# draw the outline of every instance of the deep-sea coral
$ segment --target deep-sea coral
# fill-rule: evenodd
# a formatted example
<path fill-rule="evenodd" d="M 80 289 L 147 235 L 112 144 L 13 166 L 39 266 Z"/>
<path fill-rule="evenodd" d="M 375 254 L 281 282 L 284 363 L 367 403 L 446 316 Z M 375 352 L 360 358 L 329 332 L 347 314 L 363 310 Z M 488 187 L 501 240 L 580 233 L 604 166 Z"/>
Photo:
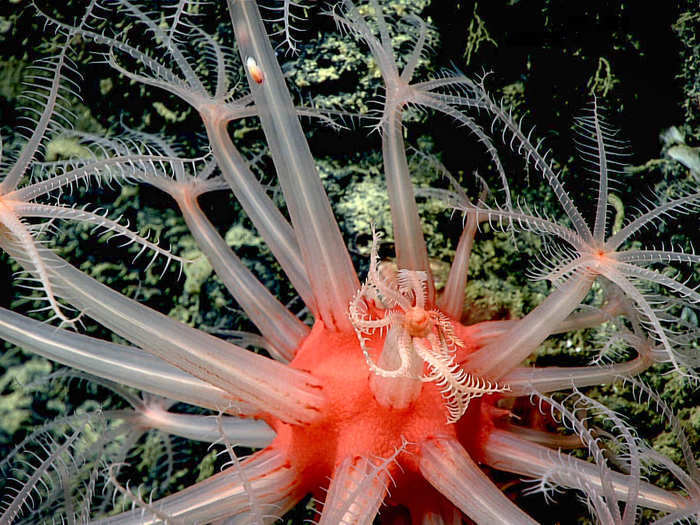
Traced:
<path fill-rule="evenodd" d="M 254 0 L 228 0 L 236 46 L 228 46 L 201 27 L 201 4 L 186 0 L 164 3 L 161 13 L 129 0 L 92 0 L 73 17 L 49 7 L 40 14 L 58 36 L 57 55 L 38 66 L 29 95 L 39 103 L 28 135 L 4 166 L 0 192 L 0 247 L 20 264 L 48 314 L 44 322 L 0 308 L 0 337 L 78 371 L 58 374 L 86 377 L 121 396 L 130 407 L 69 415 L 38 428 L 0 463 L 8 474 L 0 522 L 203 523 L 267 523 L 283 516 L 308 494 L 314 496 L 318 523 L 372 523 L 378 514 L 388 523 L 459 524 L 466 517 L 477 523 L 536 523 L 491 478 L 485 468 L 534 478 L 533 492 L 578 489 L 599 522 L 634 524 L 643 508 L 659 510 L 658 524 L 697 519 L 700 512 L 700 474 L 682 427 L 661 398 L 636 376 L 654 364 L 670 363 L 671 372 L 694 382 L 698 360 L 697 289 L 658 265 L 700 263 L 700 256 L 673 247 L 644 249 L 630 242 L 632 235 L 668 216 L 696 214 L 700 201 L 698 186 L 676 186 L 618 226 L 610 218 L 615 202 L 610 189 L 624 148 L 595 101 L 579 122 L 580 152 L 595 174 L 597 192 L 593 199 L 570 196 L 552 158 L 502 103 L 495 102 L 483 83 L 455 71 L 416 81 L 429 39 L 429 25 L 410 13 L 390 19 L 379 0 L 360 5 L 344 0 L 327 13 L 344 33 L 367 46 L 385 86 L 380 110 L 362 116 L 380 135 L 396 261 L 379 264 L 379 235 L 373 231 L 368 274 L 361 285 L 298 117 L 317 118 L 329 125 L 349 115 L 341 110 L 295 106 L 257 5 Z M 171 197 L 204 258 L 260 333 L 235 332 L 233 343 L 191 326 L 116 291 L 58 256 L 47 243 L 60 220 L 86 223 L 187 267 L 197 256 L 176 255 L 105 214 L 65 204 L 69 188 L 84 200 L 90 184 L 152 187 Z M 95 44 L 105 62 L 129 80 L 179 97 L 200 116 L 211 150 L 190 157 L 172 138 L 127 129 L 115 136 L 73 131 L 63 106 L 73 95 L 76 73 L 69 60 L 77 41 Z M 443 291 L 438 289 L 425 240 L 404 137 L 404 122 L 413 108 L 441 113 L 478 143 L 490 162 L 491 191 L 484 177 L 474 194 L 429 153 L 416 153 L 423 164 L 445 176 L 450 187 L 421 187 L 418 192 L 464 214 L 464 225 Z M 479 226 L 534 243 L 542 252 L 532 277 L 552 283 L 538 305 L 521 317 L 463 324 L 464 291 L 474 237 Z M 167 459 L 159 474 L 166 482 L 175 476 L 170 435 L 218 444 L 228 461 L 221 472 L 160 498 L 129 485 L 131 449 L 156 431 Z M 278 298 L 232 250 L 200 203 L 208 193 L 230 190 L 305 306 L 295 311 Z M 682 451 L 679 465 L 646 444 L 620 413 L 583 392 L 582 388 L 620 380 L 666 417 Z M 599 329 L 597 359 L 588 366 L 523 366 L 553 334 Z M 258 119 L 285 203 L 281 207 L 230 135 L 229 123 L 243 119 Z M 546 183 L 561 211 L 557 216 L 514 197 L 503 157 L 511 154 Z M 89 317 L 121 338 L 113 342 L 80 333 L 81 323 Z M 56 137 L 73 142 L 75 153 L 54 161 L 43 150 Z M 296 7 L 285 1 L 280 22 L 286 42 L 299 45 L 288 23 Z M 660 471 L 677 481 L 675 491 L 645 481 L 646 473 Z M 176 401 L 209 410 L 209 414 L 171 411 Z M 237 447 L 262 448 L 243 460 Z M 542 415 L 530 421 L 522 405 Z M 249 80 L 245 88 L 233 81 L 243 74 Z"/>

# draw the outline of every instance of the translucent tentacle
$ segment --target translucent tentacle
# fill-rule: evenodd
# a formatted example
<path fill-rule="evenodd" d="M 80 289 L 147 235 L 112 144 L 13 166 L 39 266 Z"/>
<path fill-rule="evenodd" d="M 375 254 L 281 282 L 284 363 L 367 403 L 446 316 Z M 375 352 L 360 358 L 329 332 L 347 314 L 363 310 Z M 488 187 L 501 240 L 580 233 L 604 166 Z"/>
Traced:
<path fill-rule="evenodd" d="M 7 203 L 0 199 L 0 228 L 5 231 L 4 243 L 13 248 L 22 250 L 22 254 L 18 261 L 29 266 L 33 269 L 35 277 L 40 284 L 45 297 L 49 304 L 47 308 L 51 310 L 53 314 L 52 319 L 58 319 L 62 325 L 72 326 L 79 319 L 79 315 L 69 318 L 65 311 L 66 307 L 60 304 L 56 296 L 54 286 L 49 277 L 49 264 L 43 256 L 46 252 L 34 238 L 27 225 L 20 220 L 15 209 L 15 203 Z"/>
<path fill-rule="evenodd" d="M 293 506 L 300 498 L 296 484 L 296 473 L 289 465 L 285 456 L 275 449 L 266 449 L 255 454 L 240 464 L 240 468 L 231 467 L 222 472 L 177 493 L 149 504 L 161 517 L 153 515 L 147 508 L 135 510 L 112 517 L 99 520 L 99 525 L 165 525 L 166 521 L 163 516 L 188 523 L 207 523 L 227 517 L 245 517 L 250 511 L 250 499 L 244 488 L 242 477 L 247 479 L 257 498 L 256 503 L 272 515 L 280 515 Z"/>
<path fill-rule="evenodd" d="M 496 429 L 489 436 L 484 445 L 486 464 L 494 468 L 522 475 L 538 478 L 547 475 L 552 482 L 572 488 L 602 490 L 599 467 L 595 464 L 567 456 L 565 462 L 556 451 L 530 442 L 511 433 Z M 641 482 L 637 496 L 639 505 L 669 512 L 687 508 L 691 503 L 688 499 L 650 484 Z M 630 485 L 627 475 L 611 471 L 610 476 L 615 496 L 620 500 L 626 500 Z"/>
<path fill-rule="evenodd" d="M 260 420 L 244 419 L 233 417 L 220 417 L 220 424 L 215 416 L 188 414 L 178 414 L 166 411 L 159 407 L 149 405 L 142 410 L 138 411 L 140 421 L 149 428 L 153 428 L 171 434 L 198 441 L 213 443 L 220 441 L 223 433 L 227 440 L 238 446 L 253 448 L 263 448 L 269 445 L 275 437 L 275 433 L 267 424 Z"/>
<path fill-rule="evenodd" d="M 651 208 L 646 212 L 631 221 L 606 241 L 605 245 L 605 249 L 609 251 L 616 250 L 624 242 L 638 231 L 653 222 L 673 213 L 687 213 L 691 209 L 697 209 L 700 198 L 700 192 L 689 192 L 675 199 L 660 204 Z"/>
<path fill-rule="evenodd" d="M 360 285 L 332 211 L 293 105 L 273 49 L 268 40 L 255 2 L 251 0 L 229 1 L 229 7 L 239 49 L 244 63 L 248 57 L 253 57 L 264 76 L 262 83 L 250 78 L 251 90 L 275 165 L 320 314 L 326 326 L 349 330 L 353 329 L 347 317 L 347 306 Z"/>
<path fill-rule="evenodd" d="M 554 170 L 551 160 L 547 160 L 547 153 L 542 154 L 536 146 L 531 143 L 529 134 L 525 133 L 513 118 L 511 112 L 493 101 L 482 86 L 471 84 L 481 94 L 481 101 L 488 110 L 504 127 L 510 133 L 517 145 L 518 151 L 524 154 L 527 161 L 534 161 L 535 168 L 539 170 L 554 192 L 563 209 L 571 221 L 578 235 L 587 241 L 592 240 L 592 234 L 588 226 L 561 183 L 558 175 Z"/>
<path fill-rule="evenodd" d="M 198 245 L 212 265 L 217 275 L 265 338 L 281 351 L 286 359 L 290 360 L 310 330 L 266 289 L 254 275 L 231 250 L 202 211 L 194 195 L 186 191 L 182 191 L 178 203 L 186 222 Z"/>
<path fill-rule="evenodd" d="M 10 497 L 9 493 L 4 496 L 0 506 L 1 513 L 0 518 L 0 523 L 9 524 L 13 523 L 16 517 L 21 513 L 23 508 L 28 508 L 28 500 L 34 505 L 34 499 L 33 495 L 41 497 L 47 487 L 47 482 L 51 483 L 51 472 L 65 466 L 65 457 L 70 458 L 71 447 L 79 436 L 79 432 L 73 432 L 63 443 L 57 446 L 52 440 L 43 447 L 47 453 L 47 457 L 40 464 L 36 465 L 31 475 L 21 482 L 20 488 L 16 490 L 14 497 Z"/>
<path fill-rule="evenodd" d="M 225 179 L 248 216 L 289 278 L 292 284 L 312 313 L 316 316 L 318 312 L 317 307 L 296 237 L 290 225 L 268 196 L 231 140 L 226 128 L 227 120 L 215 119 L 205 112 L 201 112 L 215 157 Z"/>
<path fill-rule="evenodd" d="M 541 304 L 514 325 L 504 334 L 494 339 L 481 349 L 470 355 L 465 363 L 465 367 L 476 375 L 499 379 L 513 369 L 535 350 L 541 343 L 580 303 L 586 296 L 593 282 L 593 277 L 585 274 L 581 274 L 572 277 L 549 295 Z"/>
<path fill-rule="evenodd" d="M 389 478 L 385 471 L 376 467 L 365 458 L 346 458 L 339 464 L 335 470 L 329 487 L 319 525 L 371 525 L 377 513 L 386 492 Z"/>
<path fill-rule="evenodd" d="M 382 131 L 382 147 L 385 173 L 394 229 L 397 263 L 399 268 L 430 273 L 430 269 L 427 252 L 410 176 L 403 138 L 403 126 L 401 120 L 400 108 L 391 109 Z M 428 301 L 432 302 L 434 298 L 434 283 L 430 276 L 427 281 L 428 285 Z"/>
<path fill-rule="evenodd" d="M 534 390 L 541 392 L 548 392 L 567 389 L 573 386 L 578 387 L 592 386 L 612 383 L 621 376 L 631 377 L 642 372 L 651 366 L 654 362 L 646 356 L 640 356 L 627 362 L 604 366 L 558 367 L 553 366 L 540 368 L 516 368 L 502 377 L 501 381 L 510 387 L 511 391 L 503 393 L 507 396 L 515 396 L 528 395 Z"/>
<path fill-rule="evenodd" d="M 241 414 L 252 414 L 256 408 L 246 403 L 239 403 L 228 393 L 188 374 L 158 358 L 138 349 L 104 341 L 56 328 L 5 309 L 0 309 L 0 337 L 22 348 L 57 362 L 124 385 L 172 399 L 215 410 L 230 409 Z"/>
<path fill-rule="evenodd" d="M 109 219 L 104 215 L 86 210 L 65 207 L 58 205 L 50 205 L 22 202 L 13 204 L 13 208 L 16 214 L 23 217 L 34 217 L 54 219 L 71 220 L 92 225 L 97 229 L 103 229 L 105 234 L 114 234 L 111 236 L 121 236 L 126 238 L 124 246 L 136 243 L 142 247 L 139 256 L 145 249 L 153 252 L 152 262 L 158 256 L 164 256 L 168 262 L 174 260 L 183 265 L 186 261 L 182 258 L 177 256 L 144 237 L 137 234 L 115 220 Z"/>
<path fill-rule="evenodd" d="M 67 43 L 61 46 L 58 56 L 53 59 L 54 63 L 49 62 L 53 70 L 49 87 L 46 93 L 42 93 L 42 100 L 38 101 L 43 108 L 35 128 L 22 150 L 18 158 L 14 164 L 0 184 L 0 195 L 5 194 L 15 189 L 35 156 L 50 124 L 57 106 L 57 101 L 61 99 L 61 91 L 66 88 L 62 84 L 64 69 L 71 69 L 70 64 L 66 55 L 69 49 L 68 41 L 72 38 L 72 34 L 66 37 Z M 41 86 L 42 92 L 47 90 Z M 95 0 L 90 5 L 91 9 Z"/>
<path fill-rule="evenodd" d="M 152 354 L 203 380 L 228 392 L 233 396 L 253 404 L 261 410 L 275 415 L 285 421 L 299 423 L 313 420 L 318 414 L 318 405 L 323 401 L 317 383 L 310 375 L 241 348 L 189 327 L 118 293 L 81 272 L 51 252 L 47 250 L 41 255 L 51 263 L 50 279 L 60 290 L 60 295 L 87 314 L 118 334 Z M 17 259 L 22 260 L 22 253 L 0 236 L 0 246 Z M 28 266 L 27 271 L 34 272 L 34 267 Z"/>
<path fill-rule="evenodd" d="M 476 214 L 469 214 L 460 237 L 453 262 L 452 263 L 443 294 L 438 301 L 438 305 L 443 312 L 454 319 L 459 320 L 462 316 L 464 306 L 465 294 L 469 264 L 469 259 L 478 223 Z"/>
<path fill-rule="evenodd" d="M 445 438 L 435 438 L 422 443 L 420 451 L 420 470 L 424 477 L 440 492 L 470 518 L 478 523 L 494 523 L 513 525 L 536 525 L 537 523 L 518 507 L 500 490 L 478 466 L 456 440 Z"/>

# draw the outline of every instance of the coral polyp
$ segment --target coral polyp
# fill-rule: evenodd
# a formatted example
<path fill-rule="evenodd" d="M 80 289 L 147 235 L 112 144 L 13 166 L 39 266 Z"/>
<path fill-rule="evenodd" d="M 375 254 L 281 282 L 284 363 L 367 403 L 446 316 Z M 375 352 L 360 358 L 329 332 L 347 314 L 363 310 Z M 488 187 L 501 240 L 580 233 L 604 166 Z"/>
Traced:
<path fill-rule="evenodd" d="M 570 193 L 571 180 L 507 105 L 493 100 L 484 75 L 473 78 L 455 69 L 432 74 L 425 65 L 431 27 L 404 4 L 392 14 L 377 0 L 361 4 L 343 0 L 324 13 L 343 37 L 364 51 L 374 79 L 383 82 L 373 110 L 356 113 L 330 105 L 296 105 L 287 86 L 295 68 L 282 65 L 268 33 L 270 23 L 291 49 L 306 49 L 291 24 L 306 11 L 286 0 L 272 20 L 264 21 L 255 0 L 228 0 L 229 25 L 202 17 L 210 6 L 191 0 L 164 1 L 154 13 L 150 1 L 92 0 L 84 5 L 38 7 L 56 55 L 37 64 L 30 79 L 29 132 L 18 136 L 0 167 L 0 248 L 14 260 L 31 295 L 13 311 L 0 307 L 0 338 L 67 367 L 44 381 L 89 380 L 113 394 L 102 408 L 65 414 L 34 429 L 1 461 L 3 492 L 0 523 L 211 524 L 261 524 L 303 516 L 323 525 L 385 523 L 390 525 L 533 524 L 538 522 L 504 489 L 527 477 L 546 502 L 563 489 L 577 491 L 600 523 L 630 525 L 644 517 L 661 525 L 700 517 L 700 475 L 691 444 L 671 407 L 638 375 L 664 369 L 680 381 L 697 382 L 700 293 L 675 265 L 697 269 L 700 256 L 680 243 L 650 248 L 639 234 L 672 216 L 695 217 L 700 207 L 696 178 L 666 187 L 627 216 L 617 194 L 625 145 L 605 119 L 597 96 L 577 121 L 577 145 L 597 188 L 593 195 Z M 64 106 L 74 104 L 80 77 L 70 57 L 90 48 L 127 83 L 186 106 L 182 114 L 154 104 L 164 119 L 191 118 L 208 142 L 201 147 L 148 131 L 148 117 L 134 130 L 121 121 L 105 134 L 71 129 L 75 118 Z M 327 163 L 315 158 L 299 117 L 315 119 L 339 133 L 354 119 L 380 136 L 383 182 L 375 185 L 387 209 L 369 206 L 368 243 L 342 235 L 340 206 L 328 197 Z M 471 322 L 465 294 L 475 240 L 481 232 L 538 252 L 531 276 L 540 294 L 531 307 Z M 138 253 L 147 252 L 163 266 L 155 287 L 119 293 L 100 272 L 100 258 L 122 258 L 111 250 L 94 250 L 84 262 L 60 244 L 63 221 L 101 230 L 107 241 L 119 236 Z M 455 125 L 486 158 L 483 175 L 451 174 L 425 139 L 412 156 L 406 124 L 417 119 L 415 108 Z M 639 436 L 625 416 L 586 388 L 613 386 L 656 408 L 677 444 L 677 458 L 670 459 Z M 171 250 L 83 200 L 101 201 L 121 190 L 114 205 L 141 210 L 132 187 L 158 195 L 162 223 L 169 223 L 189 250 Z M 561 366 L 539 362 L 532 356 L 563 341 L 587 346 L 591 363 Z M 211 272 L 216 276 L 215 313 L 185 306 Z M 178 289 L 168 263 L 179 263 L 187 275 L 181 303 L 158 309 L 155 298 Z M 446 275 L 437 276 L 432 239 L 457 228 L 455 248 L 441 254 Z M 197 467 L 176 462 L 175 436 L 206 455 Z M 240 322 L 207 326 L 201 319 L 226 319 L 224 289 L 231 295 Z M 233 210 L 243 218 L 224 236 L 218 212 L 228 218 Z M 394 245 L 384 256 L 376 222 L 382 221 Z M 71 144 L 63 158 L 51 157 L 50 144 Z M 448 212 L 461 213 L 463 221 L 442 227 Z M 238 240 L 245 235 L 256 239 L 254 255 Z M 526 202 L 534 187 L 545 197 Z M 140 488 L 146 469 L 153 483 Z M 191 442 L 209 443 L 212 454 Z M 39 307 L 28 313 L 26 300 Z"/>

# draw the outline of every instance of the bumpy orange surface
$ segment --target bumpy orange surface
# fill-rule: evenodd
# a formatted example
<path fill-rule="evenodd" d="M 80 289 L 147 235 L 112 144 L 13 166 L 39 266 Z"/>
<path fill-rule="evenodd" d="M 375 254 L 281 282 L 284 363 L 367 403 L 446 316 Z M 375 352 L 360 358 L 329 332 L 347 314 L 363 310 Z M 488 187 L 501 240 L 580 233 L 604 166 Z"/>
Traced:
<path fill-rule="evenodd" d="M 418 450 L 420 443 L 434 436 L 452 436 L 457 438 L 477 462 L 481 455 L 480 445 L 493 427 L 493 420 L 504 412 L 494 407 L 495 395 L 472 400 L 466 414 L 455 424 L 447 424 L 448 413 L 441 394 L 433 383 L 424 383 L 419 398 L 407 408 L 400 410 L 383 407 L 375 399 L 369 387 L 370 373 L 354 332 L 335 332 L 328 329 L 318 321 L 310 334 L 299 349 L 291 366 L 309 372 L 321 381 L 327 402 L 322 408 L 322 415 L 314 424 L 306 426 L 292 426 L 273 419 L 270 423 L 278 433 L 272 446 L 285 450 L 290 462 L 301 475 L 303 491 L 311 492 L 321 500 L 326 496 L 320 487 L 326 487 L 335 467 L 346 457 L 388 458 L 401 446 L 403 439 L 411 443 L 392 466 L 390 472 L 395 484 L 389 487 L 391 497 L 386 503 L 406 505 L 415 518 L 425 506 L 437 510 L 443 498 L 423 480 L 418 467 Z M 477 349 L 470 328 L 454 322 L 456 334 L 466 343 L 459 353 L 465 355 Z M 381 339 L 377 339 L 372 346 L 381 349 Z"/>

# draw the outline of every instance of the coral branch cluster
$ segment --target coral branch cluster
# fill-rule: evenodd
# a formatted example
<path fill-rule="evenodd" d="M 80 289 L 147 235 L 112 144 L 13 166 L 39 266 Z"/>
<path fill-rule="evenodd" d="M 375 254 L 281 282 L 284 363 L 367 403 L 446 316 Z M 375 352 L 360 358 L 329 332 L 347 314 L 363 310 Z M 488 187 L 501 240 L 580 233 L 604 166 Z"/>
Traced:
<path fill-rule="evenodd" d="M 369 49 L 385 90 L 380 113 L 368 115 L 381 135 L 381 154 L 394 236 L 395 264 L 379 263 L 380 234 L 373 231 L 368 275 L 362 285 L 343 237 L 299 117 L 308 115 L 327 123 L 343 113 L 296 106 L 255 0 L 229 0 L 227 5 L 236 44 L 223 45 L 231 30 L 209 35 L 201 15 L 209 7 L 195 0 L 171 0 L 155 4 L 133 0 L 91 0 L 74 21 L 56 5 L 39 14 L 55 32 L 56 56 L 40 63 L 31 81 L 28 131 L 0 165 L 0 247 L 21 268 L 37 311 L 0 309 L 0 338 L 69 368 L 47 377 L 48 383 L 87 378 L 113 394 L 110 407 L 64 415 L 33 430 L 0 463 L 0 523 L 269 523 L 304 508 L 310 494 L 315 521 L 327 525 L 384 523 L 461 524 L 465 518 L 480 524 L 528 524 L 537 522 L 503 491 L 495 471 L 535 480 L 530 491 L 544 493 L 546 501 L 563 488 L 578 490 L 601 523 L 629 525 L 639 518 L 641 508 L 656 510 L 657 525 L 700 517 L 700 473 L 684 428 L 662 398 L 636 376 L 654 366 L 697 381 L 700 292 L 667 269 L 680 262 L 696 269 L 700 259 L 691 249 L 645 249 L 632 237 L 671 215 L 696 214 L 700 206 L 697 182 L 678 185 L 619 226 L 610 224 L 612 178 L 620 175 L 622 145 L 596 101 L 578 123 L 581 155 L 598 183 L 591 212 L 571 194 L 550 155 L 504 104 L 493 100 L 483 82 L 452 71 L 433 78 L 422 70 L 431 29 L 406 6 L 393 18 L 378 0 L 359 5 L 343 0 L 330 13 L 341 31 Z M 207 265 L 259 333 L 226 330 L 186 323 L 111 288 L 91 271 L 106 250 L 98 250 L 80 268 L 57 254 L 59 221 L 90 225 L 166 262 Z M 70 58 L 80 43 L 129 81 L 188 104 L 209 142 L 205 152 L 187 156 L 174 138 L 123 128 L 116 137 L 71 130 L 73 119 L 65 106 L 75 97 L 77 75 Z M 543 300 L 524 315 L 465 324 L 465 290 L 471 254 L 479 230 L 499 231 L 542 250 L 533 277 L 543 282 Z M 495 192 L 478 176 L 481 193 L 473 198 L 435 157 L 418 154 L 449 180 L 416 190 L 403 125 L 415 108 L 436 112 L 469 131 L 486 155 Z M 103 194 L 90 185 L 148 186 L 172 206 L 177 230 L 188 231 L 199 258 L 176 254 L 100 210 L 69 205 Z M 219 230 L 203 196 L 228 191 L 259 235 L 300 299 L 295 302 L 272 293 L 285 279 L 266 283 Z M 635 397 L 657 407 L 681 449 L 679 464 L 651 447 L 620 414 L 583 390 L 620 381 Z M 466 216 L 444 291 L 433 273 L 416 193 Z M 605 340 L 590 342 L 594 359 L 588 366 L 524 366 L 555 335 L 572 331 L 580 339 L 596 329 Z M 506 173 L 503 155 L 513 156 L 541 177 L 559 211 L 547 214 L 511 197 L 511 184 L 527 185 L 526 176 Z M 248 153 L 230 129 L 238 119 L 258 122 L 270 156 L 261 169 L 279 182 L 284 204 L 258 179 Z M 225 462 L 206 455 L 197 480 L 192 465 L 177 472 L 173 443 L 181 439 L 210 443 Z M 301 18 L 302 6 L 284 0 L 276 30 L 293 48 L 302 46 L 291 23 Z M 163 459 L 154 462 L 152 493 L 129 482 L 145 464 L 155 441 Z M 71 140 L 77 151 L 55 161 L 45 153 L 49 142 Z M 664 489 L 644 479 L 662 472 L 679 490 Z M 191 480 L 189 487 L 168 492 L 169 481 Z M 114 341 L 94 337 L 98 323 Z M 571 448 L 588 450 L 588 460 L 568 453 Z M 411 48 L 403 58 L 398 34 Z M 94 335 L 76 333 L 85 324 Z"/>

